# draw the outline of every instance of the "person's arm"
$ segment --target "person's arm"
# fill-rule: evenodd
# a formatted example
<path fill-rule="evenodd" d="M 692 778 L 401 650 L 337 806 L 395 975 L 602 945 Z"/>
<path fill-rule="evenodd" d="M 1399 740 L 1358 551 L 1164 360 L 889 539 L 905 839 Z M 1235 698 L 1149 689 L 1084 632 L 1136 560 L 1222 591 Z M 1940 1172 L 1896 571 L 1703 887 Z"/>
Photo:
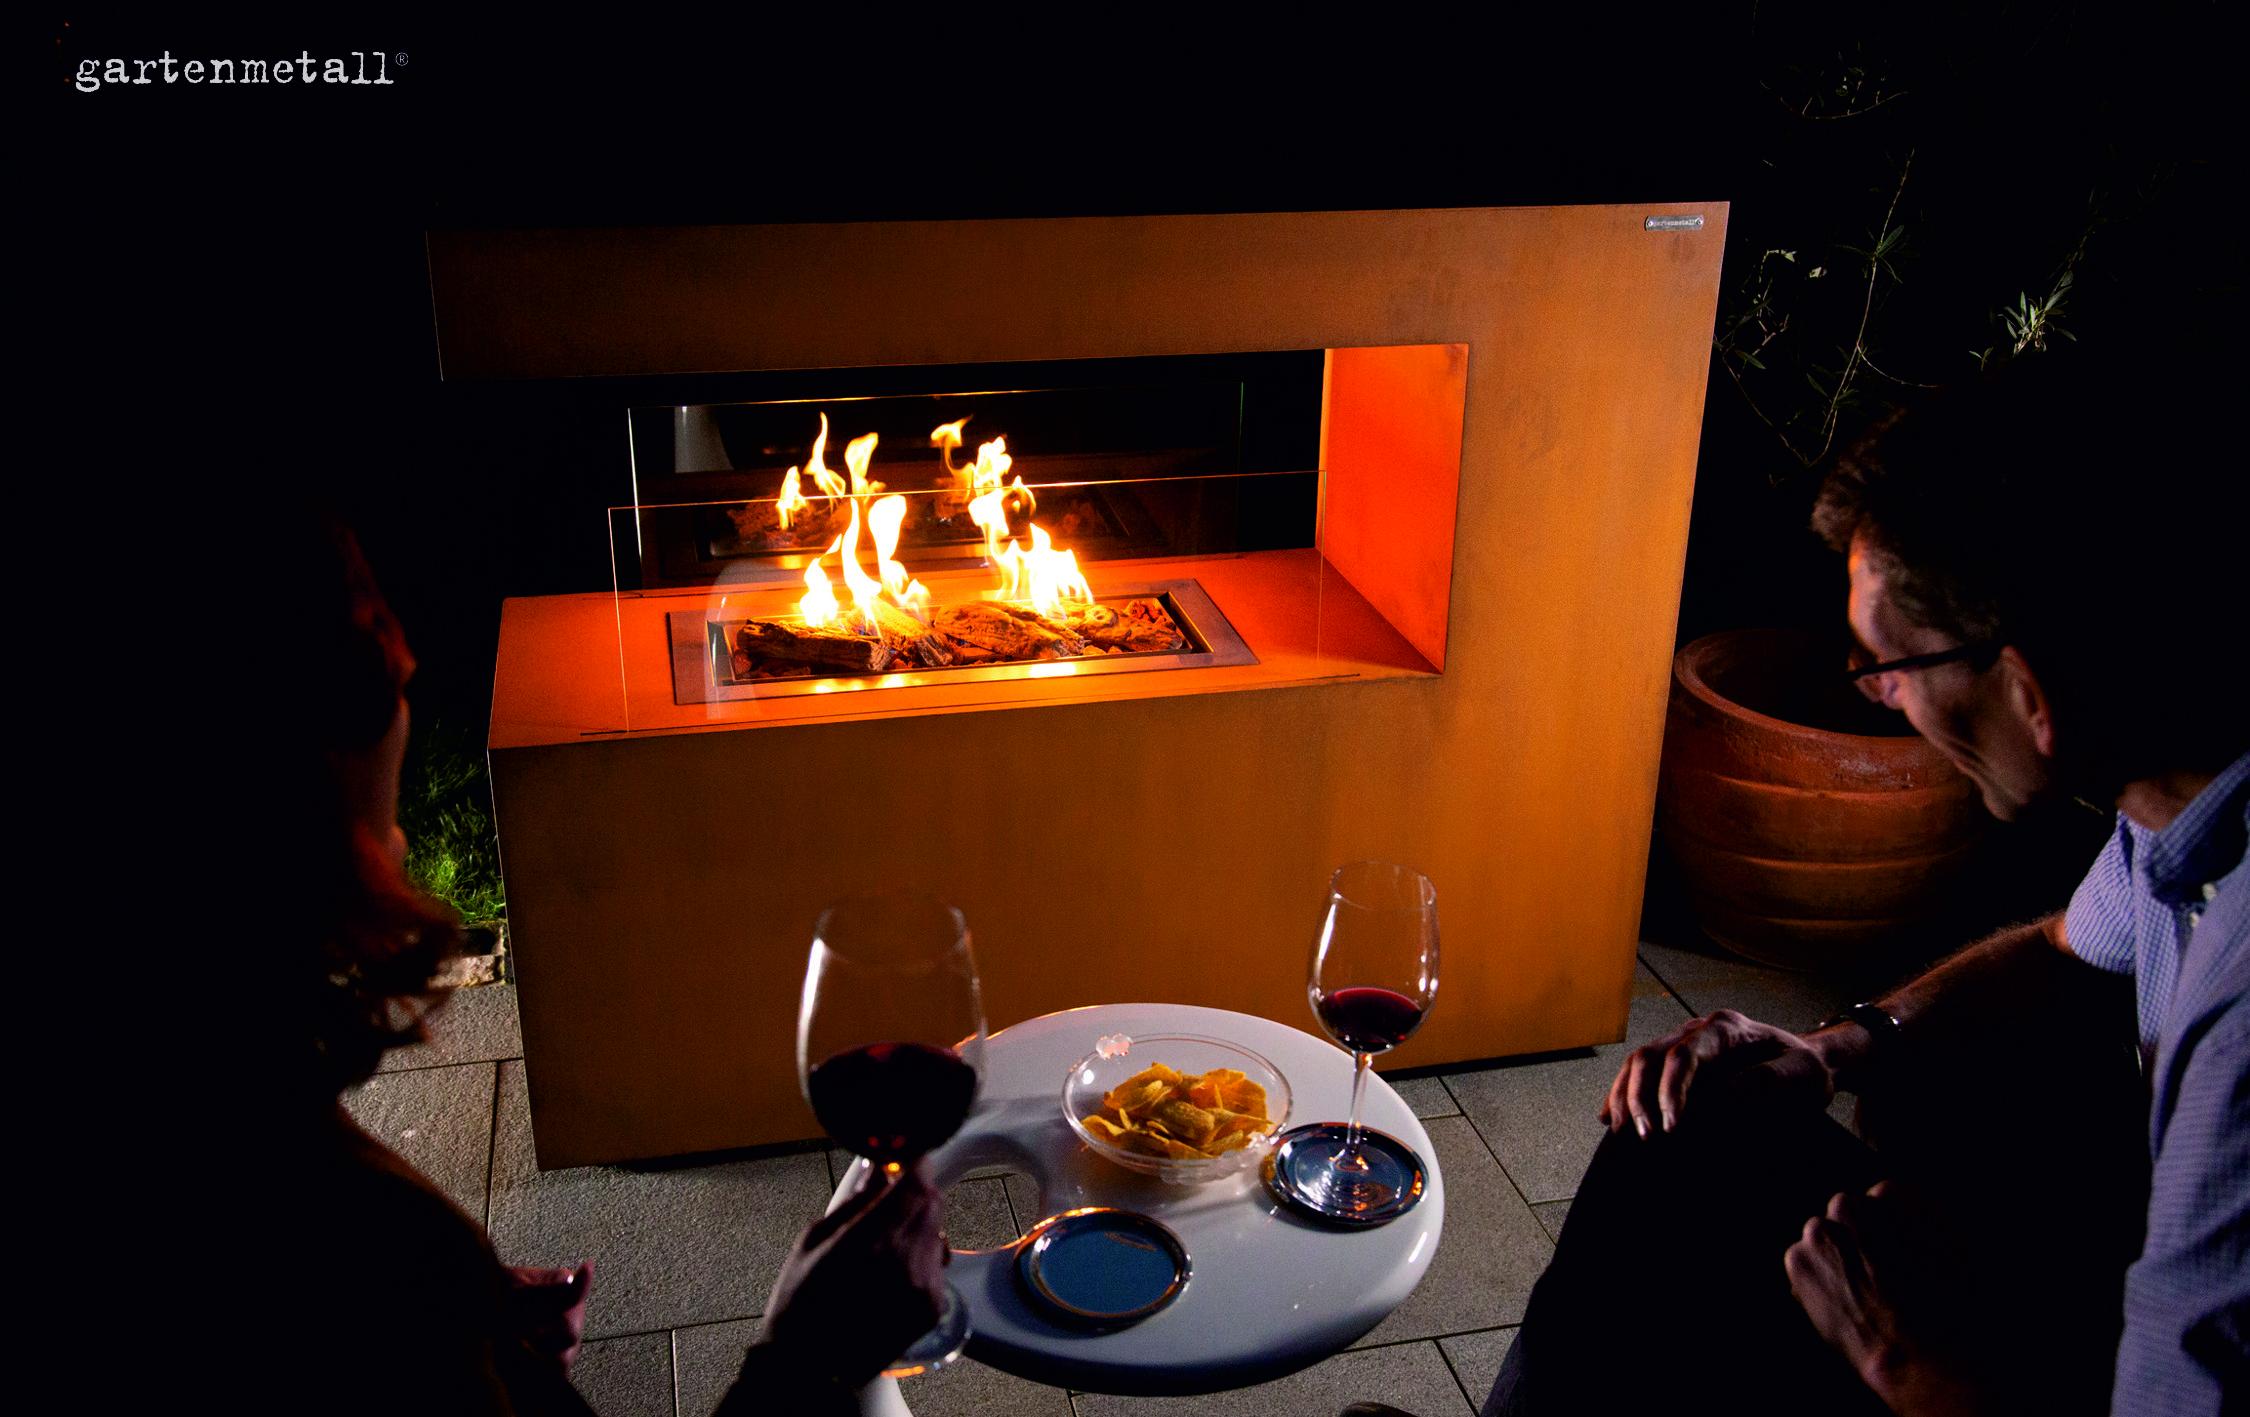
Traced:
<path fill-rule="evenodd" d="M 769 1298 L 758 1338 L 719 1410 L 720 1414 L 781 1412 L 849 1417 L 860 1410 L 854 1394 L 938 1320 L 943 1293 L 942 1267 L 948 1260 L 942 1237 L 944 1200 L 916 1170 L 910 1169 L 886 1185 L 874 1178 L 806 1230 L 788 1258 Z"/>
<path fill-rule="evenodd" d="M 2231 1005 L 2195 1018 L 2194 1045 L 2174 1058 L 2169 1113 L 2154 1164 L 2145 1248 L 2126 1274 L 2123 1332 L 2115 1375 L 2115 1412 L 2220 1413 L 2237 1411 L 2250 1394 L 2250 1274 L 2243 1265 L 2250 1248 L 2250 1000 L 2239 982 Z"/>
<path fill-rule="evenodd" d="M 1858 1022 L 1836 1025 L 1807 1037 L 1833 1080 L 1832 1090 L 1857 1091 L 1880 1078 L 1888 1045 L 1939 1056 L 1971 1053 L 1997 1030 L 2018 1026 L 2028 1017 L 2046 1010 L 2059 1028 L 2076 1006 L 2070 1000 L 2095 972 L 2072 954 L 2064 934 L 2064 915 L 2057 913 L 2039 921 L 2006 929 L 1967 947 L 1909 983 L 1873 1001 L 1900 1024 L 1895 1040 L 1874 1039 Z"/>
<path fill-rule="evenodd" d="M 1874 1001 L 1900 1023 L 1896 1039 L 1875 1039 L 1858 1023 L 1841 1024 L 1800 1036 L 1729 1010 L 1717 1011 L 1627 1055 L 1599 1113 L 1613 1131 L 1631 1126 L 1642 1136 L 1677 1125 L 1697 1074 L 1723 1058 L 1746 1064 L 1740 1072 L 1728 1070 L 1736 1086 L 1823 1107 L 1837 1090 L 1857 1091 L 1882 1074 L 1885 1056 L 1897 1049 L 1940 1052 L 1983 1041 L 2001 1023 L 2066 1000 L 2094 971 L 2070 953 L 2060 913 L 2035 923 L 2003 930 L 1965 949 L 1912 982 Z"/>

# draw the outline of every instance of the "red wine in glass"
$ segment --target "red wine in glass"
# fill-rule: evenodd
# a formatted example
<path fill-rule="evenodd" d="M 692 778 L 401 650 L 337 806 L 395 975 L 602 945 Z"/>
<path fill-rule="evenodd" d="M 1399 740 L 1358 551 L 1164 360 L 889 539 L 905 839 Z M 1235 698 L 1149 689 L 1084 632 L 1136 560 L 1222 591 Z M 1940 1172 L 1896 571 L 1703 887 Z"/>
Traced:
<path fill-rule="evenodd" d="M 977 1072 L 952 1048 L 933 1044 L 886 1041 L 848 1049 L 810 1067 L 805 1090 L 822 1129 L 841 1146 L 882 1166 L 909 1164 L 952 1136 L 967 1116 L 977 1091 Z"/>
<path fill-rule="evenodd" d="M 1308 969 L 1308 999 L 1323 1028 L 1355 1057 L 1349 1125 L 1321 1123 L 1297 1130 L 1278 1184 L 1291 1202 L 1345 1224 L 1379 1224 L 1408 1210 L 1420 1196 L 1424 1170 L 1418 1158 L 1393 1137 L 1368 1144 L 1359 1118 L 1373 1057 L 1399 1046 L 1420 1027 L 1435 999 L 1440 962 L 1435 887 L 1421 874 L 1390 862 L 1366 861 L 1341 867 L 1333 875 Z"/>
<path fill-rule="evenodd" d="M 1371 1055 L 1386 1052 L 1402 1043 L 1419 1028 L 1424 1010 L 1419 1002 L 1393 990 L 1374 986 L 1349 986 L 1322 996 L 1317 1007 L 1323 1027 L 1343 1046 L 1357 1054 Z"/>
<path fill-rule="evenodd" d="M 822 914 L 816 927 L 801 998 L 797 1038 L 799 1072 L 806 1099 L 827 1135 L 877 1168 L 869 1184 L 884 1185 L 958 1131 L 976 1101 L 984 1055 L 986 1029 L 968 929 L 961 912 L 915 892 L 892 892 L 846 899 Z M 949 1285 L 938 1324 L 884 1372 L 899 1378 L 942 1366 L 959 1354 L 969 1335 L 966 1306 Z"/>

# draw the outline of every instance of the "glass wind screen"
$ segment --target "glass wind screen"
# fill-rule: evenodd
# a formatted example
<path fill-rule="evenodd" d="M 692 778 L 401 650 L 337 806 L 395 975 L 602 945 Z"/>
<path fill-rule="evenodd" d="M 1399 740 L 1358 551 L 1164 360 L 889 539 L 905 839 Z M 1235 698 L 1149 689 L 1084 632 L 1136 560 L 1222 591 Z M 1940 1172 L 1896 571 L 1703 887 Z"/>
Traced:
<path fill-rule="evenodd" d="M 619 526 L 619 582 L 651 589 L 727 580 L 798 579 L 812 558 L 835 553 L 854 533 L 870 548 L 887 536 L 895 559 L 911 567 L 977 564 L 1011 539 L 1030 549 L 1041 536 L 1089 561 L 1310 546 L 1317 514 L 1317 474 L 1308 469 L 1243 479 L 1241 383 L 1205 383 L 634 408 L 630 411 L 637 506 L 630 526 Z"/>

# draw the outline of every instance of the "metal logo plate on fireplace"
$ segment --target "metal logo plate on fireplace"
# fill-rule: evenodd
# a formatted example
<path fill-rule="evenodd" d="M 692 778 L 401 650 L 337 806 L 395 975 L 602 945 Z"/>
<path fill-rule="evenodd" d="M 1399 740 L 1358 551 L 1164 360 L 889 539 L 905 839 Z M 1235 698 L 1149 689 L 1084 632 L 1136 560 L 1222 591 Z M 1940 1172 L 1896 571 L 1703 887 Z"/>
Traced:
<path fill-rule="evenodd" d="M 1196 580 L 1192 578 L 1099 587 L 1097 603 L 1157 598 L 1188 641 L 1187 650 L 1138 653 L 1114 653 L 1062 659 L 908 668 L 877 674 L 837 674 L 737 680 L 728 641 L 733 629 L 749 617 L 724 615 L 712 609 L 668 613 L 675 703 L 682 705 L 893 688 L 1193 668 L 1258 664 L 1258 659 Z"/>

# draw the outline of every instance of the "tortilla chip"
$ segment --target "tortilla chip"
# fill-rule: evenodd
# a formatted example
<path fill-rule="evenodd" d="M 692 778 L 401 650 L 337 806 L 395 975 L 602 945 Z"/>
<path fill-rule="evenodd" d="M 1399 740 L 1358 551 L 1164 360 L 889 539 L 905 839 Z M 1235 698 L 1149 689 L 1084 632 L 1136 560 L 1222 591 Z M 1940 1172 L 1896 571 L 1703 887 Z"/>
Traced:
<path fill-rule="evenodd" d="M 1239 1070 L 1219 1068 L 1191 1078 L 1159 1062 L 1119 1084 L 1104 1096 L 1102 1109 L 1082 1119 L 1089 1133 L 1127 1151 L 1170 1159 L 1209 1159 L 1242 1149 L 1276 1126 L 1266 1115 L 1266 1090 Z"/>
<path fill-rule="evenodd" d="M 1221 1079 L 1216 1089 L 1220 1104 L 1225 1110 L 1251 1114 L 1263 1119 L 1267 1114 L 1267 1101 L 1264 1086 L 1249 1080 L 1243 1073 L 1227 1070 L 1226 1076 Z"/>
<path fill-rule="evenodd" d="M 1175 1098 L 1161 1103 L 1156 1107 L 1153 1120 L 1162 1125 L 1169 1134 L 1195 1145 L 1206 1144 L 1219 1125 L 1213 1114 L 1187 1101 Z"/>

